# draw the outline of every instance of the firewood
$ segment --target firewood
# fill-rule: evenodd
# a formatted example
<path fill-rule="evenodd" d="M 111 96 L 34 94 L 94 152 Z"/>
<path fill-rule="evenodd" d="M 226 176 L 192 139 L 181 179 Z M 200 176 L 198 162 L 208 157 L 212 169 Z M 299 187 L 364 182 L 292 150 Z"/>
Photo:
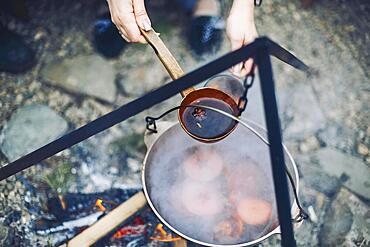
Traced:
<path fill-rule="evenodd" d="M 139 210 L 145 206 L 147 202 L 143 192 L 139 192 L 117 207 L 102 218 L 69 241 L 66 245 L 61 246 L 74 247 L 79 247 L 90 246 L 106 235 L 114 229 L 120 225 L 127 219 Z"/>
<path fill-rule="evenodd" d="M 187 243 L 186 240 L 182 239 L 177 241 L 176 240 L 174 247 L 187 247 Z"/>

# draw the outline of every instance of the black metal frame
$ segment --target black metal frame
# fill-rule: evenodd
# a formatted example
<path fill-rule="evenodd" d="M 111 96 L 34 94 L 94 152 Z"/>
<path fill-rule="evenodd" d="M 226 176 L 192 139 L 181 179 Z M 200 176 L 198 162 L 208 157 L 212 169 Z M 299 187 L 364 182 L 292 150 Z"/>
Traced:
<path fill-rule="evenodd" d="M 285 166 L 279 117 L 275 93 L 275 89 L 270 58 L 270 54 L 298 69 L 308 72 L 309 68 L 302 62 L 286 50 L 266 37 L 257 39 L 252 43 L 211 62 L 210 63 L 191 72 L 178 79 L 171 82 L 113 111 L 102 116 L 83 126 L 8 164 L 0 169 L 0 181 L 44 160 L 59 152 L 64 150 L 143 111 L 179 93 L 184 90 L 201 82 L 249 58 L 254 57 L 259 71 L 268 136 L 270 147 L 270 153 L 274 184 L 280 225 L 282 233 L 282 245 L 286 247 L 292 247 L 296 246 L 294 237 L 290 211 L 291 207 L 287 180 L 285 172 Z"/>

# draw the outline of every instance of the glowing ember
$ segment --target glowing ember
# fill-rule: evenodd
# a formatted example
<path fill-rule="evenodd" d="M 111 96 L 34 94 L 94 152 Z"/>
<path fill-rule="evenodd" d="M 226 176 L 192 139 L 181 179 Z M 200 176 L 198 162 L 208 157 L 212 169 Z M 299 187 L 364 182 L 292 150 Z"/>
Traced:
<path fill-rule="evenodd" d="M 103 200 L 101 199 L 97 199 L 95 203 L 95 206 L 99 208 L 99 210 L 104 212 L 105 210 L 106 212 L 106 209 L 103 204 Z"/>
<path fill-rule="evenodd" d="M 145 231 L 146 226 L 143 221 L 140 217 L 136 217 L 134 220 L 133 224 L 128 226 L 123 227 L 116 232 L 113 236 L 114 239 L 118 239 L 122 238 L 126 236 L 130 236 L 131 237 L 140 235 L 144 233 Z"/>
<path fill-rule="evenodd" d="M 163 223 L 162 225 L 161 223 L 157 225 L 155 230 L 158 234 L 158 235 L 150 237 L 151 241 L 152 240 L 163 242 L 173 242 L 177 241 L 181 239 L 180 237 L 173 237 L 171 233 L 167 233 L 163 228 Z"/>
<path fill-rule="evenodd" d="M 143 234 L 145 230 L 145 225 L 140 225 L 136 226 L 127 226 L 122 228 L 116 232 L 113 236 L 113 238 L 118 239 L 125 237 L 125 236 L 130 235 L 131 237 Z"/>

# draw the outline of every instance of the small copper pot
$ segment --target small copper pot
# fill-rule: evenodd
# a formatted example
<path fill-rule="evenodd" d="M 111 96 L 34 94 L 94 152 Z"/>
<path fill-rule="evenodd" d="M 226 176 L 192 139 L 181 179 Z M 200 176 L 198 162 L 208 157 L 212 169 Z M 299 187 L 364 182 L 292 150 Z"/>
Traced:
<path fill-rule="evenodd" d="M 178 113 L 178 118 L 181 126 L 188 135 L 199 141 L 207 143 L 212 143 L 222 139 L 229 135 L 235 128 L 237 124 L 237 121 L 228 122 L 223 124 L 223 128 L 221 128 L 214 130 L 215 134 L 206 135 L 201 133 L 196 133 L 189 128 L 190 124 L 195 124 L 186 121 L 186 115 L 189 114 L 189 110 L 194 111 L 194 108 L 190 109 L 187 107 L 196 104 L 201 104 L 202 101 L 207 100 L 208 102 L 215 101 L 223 107 L 223 110 L 227 109 L 228 113 L 236 117 L 239 115 L 239 112 L 237 104 L 231 96 L 220 90 L 214 88 L 206 87 L 198 89 L 191 87 L 181 92 L 182 99 Z M 168 72 L 172 79 L 178 79 L 185 74 L 175 59 L 165 45 L 156 32 L 153 29 L 149 31 L 140 30 L 144 37 L 154 50 L 156 54 Z M 220 119 L 213 122 L 220 126 L 220 122 L 221 122 L 227 119 L 220 114 Z M 211 129 L 206 129 L 199 132 L 211 132 Z M 212 128 L 215 126 L 209 126 L 206 128 Z"/>

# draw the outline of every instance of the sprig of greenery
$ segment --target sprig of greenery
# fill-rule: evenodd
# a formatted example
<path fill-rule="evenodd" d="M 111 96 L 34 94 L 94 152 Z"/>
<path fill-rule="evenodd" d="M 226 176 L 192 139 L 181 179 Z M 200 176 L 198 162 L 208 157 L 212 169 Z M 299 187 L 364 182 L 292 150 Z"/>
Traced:
<path fill-rule="evenodd" d="M 75 176 L 72 174 L 71 169 L 72 167 L 70 163 L 66 162 L 65 163 L 58 165 L 51 173 L 44 176 L 43 179 L 51 188 L 59 194 L 62 195 L 68 192 L 68 190 L 71 185 L 75 180 Z"/>

